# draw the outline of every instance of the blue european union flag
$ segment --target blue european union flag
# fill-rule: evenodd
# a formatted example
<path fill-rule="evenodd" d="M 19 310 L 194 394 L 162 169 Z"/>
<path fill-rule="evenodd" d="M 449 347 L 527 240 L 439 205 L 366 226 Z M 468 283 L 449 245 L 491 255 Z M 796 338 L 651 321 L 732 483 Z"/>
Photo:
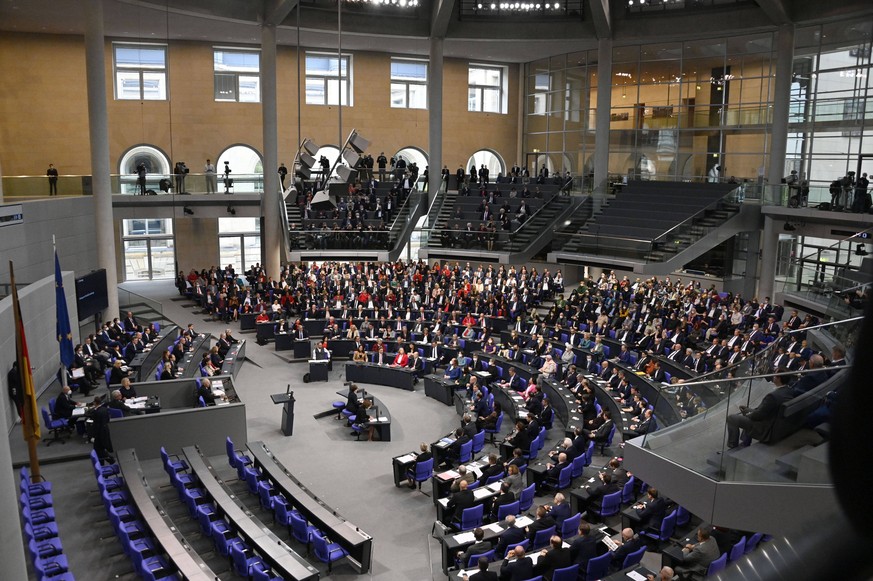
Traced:
<path fill-rule="evenodd" d="M 56 300 L 57 320 L 56 327 L 60 350 L 60 360 L 68 368 L 74 361 L 74 352 L 70 322 L 69 317 L 59 261 L 56 250 L 55 253 L 55 266 Z"/>

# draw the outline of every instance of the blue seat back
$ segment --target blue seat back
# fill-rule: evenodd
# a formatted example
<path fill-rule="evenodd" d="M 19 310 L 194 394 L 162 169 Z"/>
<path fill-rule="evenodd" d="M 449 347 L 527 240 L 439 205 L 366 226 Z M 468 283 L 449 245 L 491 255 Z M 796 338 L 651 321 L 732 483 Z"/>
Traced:
<path fill-rule="evenodd" d="M 578 578 L 579 564 L 575 564 L 568 567 L 553 570 L 551 581 L 574 581 Z"/>
<path fill-rule="evenodd" d="M 740 558 L 744 553 L 746 542 L 746 536 L 744 536 L 732 547 L 728 556 L 728 562 L 733 562 Z"/>
<path fill-rule="evenodd" d="M 520 504 L 519 500 L 514 502 L 502 505 L 498 508 L 497 517 L 497 521 L 503 521 L 507 516 L 511 515 L 515 515 L 519 513 L 519 508 Z"/>
<path fill-rule="evenodd" d="M 600 516 L 603 517 L 618 514 L 621 500 L 621 491 L 604 495 L 601 509 L 599 512 Z"/>
<path fill-rule="evenodd" d="M 564 468 L 560 471 L 558 481 L 558 489 L 564 489 L 569 487 L 572 481 L 572 477 L 573 465 Z"/>
<path fill-rule="evenodd" d="M 677 510 L 677 515 L 676 526 L 681 527 L 686 525 L 690 520 L 690 512 L 682 506 L 678 506 L 676 510 Z"/>
<path fill-rule="evenodd" d="M 622 503 L 628 504 L 634 500 L 634 493 L 635 477 L 632 475 L 622 489 Z"/>
<path fill-rule="evenodd" d="M 428 480 L 432 475 L 434 459 L 432 458 L 426 461 L 416 463 L 415 468 L 415 476 L 414 478 L 416 482 L 422 482 Z"/>
<path fill-rule="evenodd" d="M 504 412 L 501 411 L 498 416 L 495 425 L 494 429 L 485 429 L 486 432 L 491 433 L 499 433 L 501 430 L 502 423 L 504 416 Z"/>
<path fill-rule="evenodd" d="M 523 489 L 520 495 L 519 500 L 520 504 L 519 509 L 520 512 L 524 512 L 528 510 L 531 506 L 533 502 L 535 494 L 536 488 L 536 483 L 535 483 Z"/>
<path fill-rule="evenodd" d="M 639 563 L 644 555 L 646 551 L 647 547 L 645 545 L 637 550 L 627 555 L 621 567 L 622 569 L 630 567 Z"/>
<path fill-rule="evenodd" d="M 758 545 L 761 541 L 763 534 L 761 533 L 754 533 L 747 541 L 744 550 L 744 554 L 748 554 L 752 552 Z"/>
<path fill-rule="evenodd" d="M 480 504 L 463 510 L 461 517 L 460 526 L 461 530 L 470 530 L 482 525 L 484 506 Z"/>
<path fill-rule="evenodd" d="M 536 532 L 533 541 L 532 550 L 536 550 L 549 545 L 551 537 L 555 534 L 556 526 L 552 526 Z"/>
<path fill-rule="evenodd" d="M 516 544 L 508 545 L 503 557 L 505 559 L 509 552 L 513 550 L 517 547 L 521 547 L 527 549 L 529 542 L 528 538 Z"/>
<path fill-rule="evenodd" d="M 601 579 L 607 576 L 609 569 L 612 553 L 608 551 L 607 553 L 589 560 L 587 565 L 585 579 L 594 580 Z"/>
<path fill-rule="evenodd" d="M 578 528 L 581 521 L 582 513 L 576 513 L 576 514 L 565 519 L 561 525 L 561 536 L 563 540 L 574 536 L 578 533 Z"/>
<path fill-rule="evenodd" d="M 585 467 L 586 455 L 582 454 L 573 458 L 571 476 L 574 478 L 581 476 Z"/>
<path fill-rule="evenodd" d="M 725 569 L 727 562 L 728 553 L 722 553 L 722 555 L 717 559 L 711 562 L 707 570 L 706 576 L 708 577 L 712 575 Z"/>
<path fill-rule="evenodd" d="M 463 444 L 461 444 L 459 452 L 459 462 L 463 464 L 469 462 L 472 457 L 473 439 Z"/>
<path fill-rule="evenodd" d="M 472 440 L 472 444 L 471 453 L 475 454 L 479 452 L 484 448 L 485 436 L 486 435 L 484 429 L 473 436 Z"/>
<path fill-rule="evenodd" d="M 471 555 L 466 565 L 469 569 L 477 566 L 479 559 L 483 557 L 487 558 L 489 562 L 493 562 L 495 559 L 495 551 L 496 550 L 492 549 L 484 553 Z"/>

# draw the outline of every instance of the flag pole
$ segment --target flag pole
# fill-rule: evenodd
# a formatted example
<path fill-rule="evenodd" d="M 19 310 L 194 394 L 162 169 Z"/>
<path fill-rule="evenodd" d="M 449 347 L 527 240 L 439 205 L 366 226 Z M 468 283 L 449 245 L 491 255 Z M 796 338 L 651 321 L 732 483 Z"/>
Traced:
<path fill-rule="evenodd" d="M 23 427 L 24 437 L 28 447 L 29 463 L 31 482 L 35 483 L 41 480 L 39 460 L 37 453 L 37 443 L 40 438 L 39 427 L 35 416 L 36 404 L 29 359 L 26 353 L 26 346 L 24 334 L 24 326 L 21 316 L 21 311 L 15 281 L 12 261 L 10 259 L 9 266 L 14 308 L 13 307 L 16 329 L 16 349 L 23 393 L 25 399 L 23 407 Z"/>
<path fill-rule="evenodd" d="M 67 387 L 68 383 L 66 368 L 62 360 L 63 359 L 59 359 L 59 375 L 61 382 L 62 388 L 62 392 Z M 57 251 L 55 235 L 52 235 L 53 253 L 57 257 Z"/>

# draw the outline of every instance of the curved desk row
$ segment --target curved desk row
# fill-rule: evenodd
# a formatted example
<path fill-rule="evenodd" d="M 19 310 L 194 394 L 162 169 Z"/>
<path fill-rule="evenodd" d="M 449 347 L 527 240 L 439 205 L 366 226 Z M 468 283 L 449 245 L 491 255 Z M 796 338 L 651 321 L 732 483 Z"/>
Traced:
<path fill-rule="evenodd" d="M 393 367 L 386 365 L 379 365 L 371 363 L 365 363 L 347 362 L 345 368 L 345 372 L 347 381 L 389 386 L 411 391 L 413 390 L 416 377 L 411 369 L 403 367 Z"/>
<path fill-rule="evenodd" d="M 320 577 L 318 571 L 269 529 L 256 517 L 243 504 L 227 487 L 207 458 L 202 455 L 197 446 L 183 447 L 183 453 L 192 472 L 197 478 L 201 485 L 228 522 L 273 570 L 285 579 L 299 581 L 316 580 Z"/>
<path fill-rule="evenodd" d="M 169 517 L 145 478 L 135 450 L 125 449 L 117 453 L 117 460 L 129 494 L 146 527 L 150 530 L 152 537 L 161 548 L 174 568 L 188 581 L 212 581 L 218 577 L 189 544 Z"/>
<path fill-rule="evenodd" d="M 609 362 L 618 369 L 623 370 L 631 386 L 636 387 L 649 404 L 654 406 L 654 413 L 660 426 L 672 425 L 682 420 L 675 398 L 661 392 L 663 386 L 650 380 L 645 376 L 637 374 L 633 368 L 618 361 Z"/>
<path fill-rule="evenodd" d="M 361 573 L 367 573 L 371 566 L 373 546 L 371 536 L 343 518 L 317 498 L 311 495 L 308 489 L 298 482 L 275 457 L 266 444 L 260 441 L 250 442 L 247 446 L 253 457 L 255 465 L 261 469 L 263 475 L 267 477 L 276 490 L 282 494 L 306 519 L 347 551 Z"/>
<path fill-rule="evenodd" d="M 194 338 L 189 349 L 184 355 L 181 362 L 177 361 L 178 371 L 176 378 L 192 378 L 199 375 L 199 366 L 203 353 L 209 352 L 209 336 L 201 333 Z M 150 371 L 156 371 L 156 368 Z"/>
<path fill-rule="evenodd" d="M 239 371 L 245 358 L 245 352 L 246 344 L 245 340 L 241 340 L 236 343 L 232 344 L 230 348 L 224 357 L 222 365 L 219 373 L 222 375 L 229 375 L 235 378 Z"/>
<path fill-rule="evenodd" d="M 510 367 L 515 369 L 517 375 L 521 377 L 525 382 L 529 382 L 531 378 L 534 378 L 539 375 L 539 370 L 522 362 L 505 358 L 498 355 L 481 352 L 477 352 L 480 359 L 489 363 L 489 367 L 494 366 L 502 370 L 504 381 L 508 376 L 508 371 Z"/>
<path fill-rule="evenodd" d="M 131 381 L 136 382 L 140 381 L 147 377 L 149 373 L 155 370 L 163 352 L 172 347 L 179 333 L 179 328 L 174 325 L 169 325 L 161 330 L 161 334 L 155 342 L 147 346 L 149 350 L 138 353 L 128 364 L 132 371 L 131 376 Z"/>

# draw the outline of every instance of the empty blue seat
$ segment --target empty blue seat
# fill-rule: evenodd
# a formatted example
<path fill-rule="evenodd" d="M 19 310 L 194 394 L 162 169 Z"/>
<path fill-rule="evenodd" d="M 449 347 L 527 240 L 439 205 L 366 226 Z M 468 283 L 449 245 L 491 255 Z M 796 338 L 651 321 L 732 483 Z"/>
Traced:
<path fill-rule="evenodd" d="M 312 540 L 316 557 L 321 561 L 328 564 L 328 575 L 332 570 L 332 563 L 347 556 L 349 554 L 337 543 L 328 543 L 326 539 L 317 531 L 312 534 Z"/>

